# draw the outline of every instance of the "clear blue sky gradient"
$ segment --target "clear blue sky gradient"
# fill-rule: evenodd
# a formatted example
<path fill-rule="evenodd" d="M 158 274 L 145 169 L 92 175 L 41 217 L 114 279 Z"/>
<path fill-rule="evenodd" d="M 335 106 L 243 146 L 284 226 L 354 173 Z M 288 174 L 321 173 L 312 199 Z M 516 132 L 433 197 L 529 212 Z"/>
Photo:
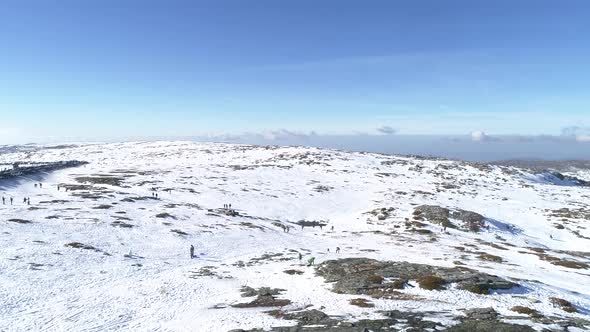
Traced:
<path fill-rule="evenodd" d="M 461 135 L 476 131 L 499 135 L 560 135 L 563 127 L 578 126 L 585 132 L 590 126 L 590 2 L 581 0 L 559 1 L 418 1 L 307 1 L 246 0 L 224 1 L 130 1 L 116 0 L 60 1 L 4 0 L 0 6 L 0 142 L 35 137 L 100 137 L 190 135 L 250 132 L 279 129 L 327 134 L 377 133 L 379 127 L 390 126 L 400 134 Z"/>

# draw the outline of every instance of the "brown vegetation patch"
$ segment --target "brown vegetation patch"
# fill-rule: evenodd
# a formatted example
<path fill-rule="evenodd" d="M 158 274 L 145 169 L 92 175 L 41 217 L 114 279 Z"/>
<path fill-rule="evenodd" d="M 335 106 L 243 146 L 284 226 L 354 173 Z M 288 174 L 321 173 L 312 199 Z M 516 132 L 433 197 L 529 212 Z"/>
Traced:
<path fill-rule="evenodd" d="M 499 263 L 503 262 L 503 259 L 499 256 L 494 255 L 486 253 L 480 253 L 477 257 L 481 260 L 494 262 Z"/>
<path fill-rule="evenodd" d="M 539 318 L 543 316 L 537 311 L 531 308 L 526 307 L 522 306 L 516 306 L 511 308 L 511 311 L 517 312 L 518 313 L 527 315 L 534 318 Z"/>
<path fill-rule="evenodd" d="M 564 299 L 552 297 L 551 299 L 550 297 L 550 302 L 555 306 L 560 308 L 565 311 L 571 313 L 577 313 L 578 311 L 573 305 L 572 303 Z"/>
<path fill-rule="evenodd" d="M 349 300 L 349 303 L 352 305 L 365 308 L 370 308 L 375 306 L 373 303 L 365 299 L 361 298 L 355 298 L 357 299 L 353 299 Z"/>
<path fill-rule="evenodd" d="M 421 288 L 429 290 L 439 290 L 443 289 L 444 284 L 446 283 L 445 280 L 437 276 L 432 275 L 428 275 L 428 276 L 421 277 L 421 278 L 417 280 Z"/>

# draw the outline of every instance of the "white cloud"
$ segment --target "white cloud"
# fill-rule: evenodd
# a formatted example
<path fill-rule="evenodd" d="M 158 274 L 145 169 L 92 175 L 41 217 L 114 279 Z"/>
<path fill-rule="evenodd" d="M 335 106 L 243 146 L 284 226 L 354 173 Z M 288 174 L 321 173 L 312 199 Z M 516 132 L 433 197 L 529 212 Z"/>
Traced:
<path fill-rule="evenodd" d="M 300 132 L 283 129 L 278 129 L 280 130 L 268 131 L 262 132 L 255 135 L 262 139 L 275 141 L 276 140 L 299 139 L 304 139 L 316 135 L 313 131 L 308 133 L 304 132 Z"/>
<path fill-rule="evenodd" d="M 590 127 L 574 126 L 571 126 L 567 127 L 561 129 L 562 136 L 574 138 L 577 142 L 584 142 L 582 143 L 590 142 Z"/>
<path fill-rule="evenodd" d="M 486 134 L 485 132 L 481 131 L 475 131 L 471 133 L 471 137 L 472 141 L 476 141 L 480 142 L 489 141 L 491 140 L 491 137 Z"/>
<path fill-rule="evenodd" d="M 317 136 L 317 133 L 313 131 L 307 132 L 292 131 L 284 129 L 279 129 L 275 130 L 272 130 L 256 132 L 247 132 L 235 134 L 227 133 L 218 133 L 205 135 L 205 136 L 199 138 L 224 141 L 250 141 L 254 140 L 275 141 L 291 140 L 295 139 L 297 140 L 306 139 L 310 137 Z"/>
<path fill-rule="evenodd" d="M 382 134 L 388 135 L 392 135 L 396 133 L 397 131 L 397 130 L 390 126 L 384 126 L 377 128 L 377 131 Z"/>
<path fill-rule="evenodd" d="M 562 136 L 571 136 L 590 135 L 590 127 L 574 126 L 568 126 L 570 127 L 566 127 L 562 128 L 561 132 Z"/>

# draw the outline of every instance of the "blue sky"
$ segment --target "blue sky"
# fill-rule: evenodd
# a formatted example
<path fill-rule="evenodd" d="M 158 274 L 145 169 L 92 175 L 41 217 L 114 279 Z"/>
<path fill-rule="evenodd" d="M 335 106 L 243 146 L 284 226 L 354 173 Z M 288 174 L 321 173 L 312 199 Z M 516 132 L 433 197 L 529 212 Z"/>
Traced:
<path fill-rule="evenodd" d="M 0 5 L 0 143 L 13 142 L 137 136 L 209 136 L 277 131 L 326 135 L 390 134 L 403 135 L 467 135 L 478 130 L 490 135 L 570 135 L 584 140 L 590 133 L 590 3 L 586 1 L 420 1 L 291 1 L 251 0 L 181 1 L 65 0 L 59 1 L 5 0 Z"/>

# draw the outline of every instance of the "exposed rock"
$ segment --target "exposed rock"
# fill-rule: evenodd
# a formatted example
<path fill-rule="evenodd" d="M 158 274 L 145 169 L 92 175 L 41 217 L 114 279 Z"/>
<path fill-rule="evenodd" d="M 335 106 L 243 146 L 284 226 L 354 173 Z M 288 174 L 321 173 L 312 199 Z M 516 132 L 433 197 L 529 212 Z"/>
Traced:
<path fill-rule="evenodd" d="M 469 320 L 496 320 L 499 314 L 492 308 L 477 308 L 473 309 L 465 310 L 466 319 Z"/>
<path fill-rule="evenodd" d="M 125 178 L 108 175 L 96 175 L 98 176 L 93 176 L 77 177 L 76 180 L 80 183 L 86 183 L 99 184 L 117 186 L 121 186 L 121 185 Z"/>
<path fill-rule="evenodd" d="M 306 325 L 333 325 L 336 321 L 321 311 L 314 309 L 310 310 L 295 312 L 285 312 L 278 310 L 267 312 L 270 315 L 276 318 L 288 320 L 295 320 L 299 322 L 299 324 Z"/>
<path fill-rule="evenodd" d="M 279 289 L 273 289 L 266 287 L 259 288 L 258 290 L 246 286 L 242 288 L 242 297 L 246 297 L 257 296 L 253 301 L 245 303 L 240 303 L 232 305 L 232 307 L 239 308 L 269 307 L 280 307 L 285 306 L 291 303 L 291 301 L 287 299 L 278 299 L 274 296 L 281 294 L 280 293 L 285 290 Z"/>
<path fill-rule="evenodd" d="M 459 209 L 455 209 L 451 210 L 443 207 L 431 205 L 422 205 L 415 208 L 414 213 L 414 219 L 428 221 L 435 224 L 438 224 L 444 227 L 454 228 L 458 228 L 465 231 L 469 231 L 478 232 L 483 225 L 485 217 L 480 214 L 470 211 Z M 458 226 L 450 220 L 456 220 L 461 222 Z"/>
<path fill-rule="evenodd" d="M 32 221 L 23 219 L 13 218 L 12 219 L 8 219 L 8 222 L 11 222 L 23 224 L 28 224 L 32 223 Z"/>
<path fill-rule="evenodd" d="M 499 321 L 493 320 L 466 320 L 459 324 L 451 327 L 445 330 L 447 332 L 534 332 L 535 330 L 529 326 L 513 324 L 504 323 Z"/>
<path fill-rule="evenodd" d="M 457 283 L 458 288 L 481 294 L 486 294 L 495 289 L 509 289 L 517 286 L 517 284 L 492 275 L 461 267 L 447 268 L 428 265 L 403 262 L 380 261 L 363 258 L 347 258 L 338 260 L 332 260 L 324 262 L 317 267 L 316 272 L 319 276 L 324 277 L 326 282 L 334 282 L 333 291 L 337 293 L 360 295 L 368 295 L 376 297 L 385 297 L 389 294 L 398 295 L 394 290 L 399 288 L 399 283 L 390 282 L 376 283 L 372 276 L 376 275 L 391 280 L 419 280 L 428 276 L 434 276 L 441 279 L 443 284 Z"/>
<path fill-rule="evenodd" d="M 295 312 L 285 312 L 278 310 L 274 310 L 267 313 L 276 318 L 297 321 L 297 326 L 281 327 L 273 327 L 269 331 L 278 332 L 297 332 L 301 331 L 310 332 L 352 332 L 375 331 L 406 331 L 419 332 L 432 331 L 436 329 L 440 330 L 442 326 L 440 323 L 424 320 L 424 314 L 420 313 L 393 311 L 381 312 L 387 318 L 371 320 L 366 319 L 353 322 L 343 320 L 341 317 L 331 317 L 318 310 L 311 310 Z M 253 332 L 264 331 L 260 329 L 254 329 L 247 332 Z M 232 330 L 236 332 L 239 331 L 246 332 L 245 330 Z"/>
<path fill-rule="evenodd" d="M 314 228 L 317 226 L 319 226 L 321 228 L 327 225 L 327 223 L 320 221 L 311 221 L 301 220 L 296 223 L 296 224 L 301 226 L 302 227 L 310 227 Z"/>
<path fill-rule="evenodd" d="M 89 163 L 82 161 L 71 160 L 73 161 L 63 161 L 44 163 L 33 163 L 29 161 L 25 162 L 28 164 L 33 164 L 33 166 L 25 167 L 19 167 L 20 162 L 15 162 L 13 168 L 8 170 L 0 171 L 0 179 L 7 179 L 22 176 L 30 176 L 41 173 L 45 173 L 72 167 L 76 167 L 87 164 Z"/>

